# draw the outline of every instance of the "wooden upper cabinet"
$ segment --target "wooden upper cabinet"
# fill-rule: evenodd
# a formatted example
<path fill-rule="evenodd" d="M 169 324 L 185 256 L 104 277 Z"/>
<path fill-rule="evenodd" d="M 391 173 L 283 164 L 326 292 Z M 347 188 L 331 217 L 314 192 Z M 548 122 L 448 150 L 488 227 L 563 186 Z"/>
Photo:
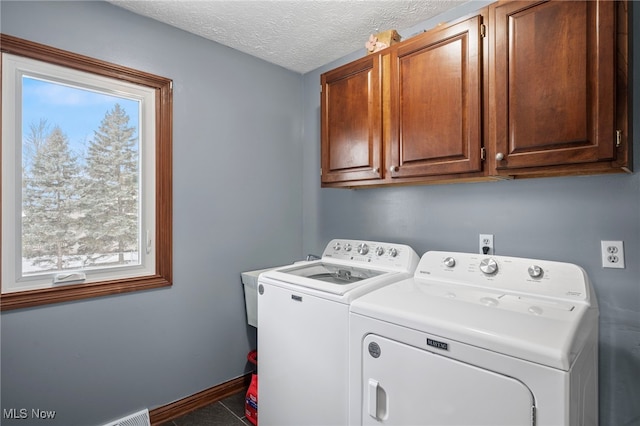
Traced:
<path fill-rule="evenodd" d="M 321 158 L 322 176 L 321 181 L 323 185 L 337 182 L 381 179 L 382 155 L 381 65 L 381 55 L 371 55 L 321 75 Z"/>
<path fill-rule="evenodd" d="M 552 173 L 590 170 L 586 164 L 610 167 L 620 154 L 616 145 L 617 129 L 626 137 L 626 129 L 619 129 L 621 116 L 626 114 L 625 100 L 616 99 L 617 72 L 616 67 L 616 25 L 617 3 L 609 1 L 550 1 L 546 2 L 501 2 L 490 6 L 492 47 L 490 57 L 490 139 L 493 143 L 491 163 L 495 164 L 496 174 L 513 175 L 532 173 L 539 171 Z M 609 166 L 596 163 L 609 162 Z"/>
<path fill-rule="evenodd" d="M 629 132 L 629 61 L 628 40 L 629 14 L 627 1 L 590 0 L 586 1 L 499 1 L 471 16 L 435 28 L 322 75 L 321 116 L 321 161 L 323 186 L 346 187 L 477 180 L 630 171 L 633 156 Z"/>
<path fill-rule="evenodd" d="M 485 64 L 481 31 L 483 16 L 479 15 L 440 27 L 321 75 L 321 149 L 322 185 L 327 186 L 362 186 L 450 179 L 461 177 L 478 179 L 486 176 L 481 155 L 483 143 L 483 79 Z"/>
<path fill-rule="evenodd" d="M 388 142 L 388 151 L 386 169 L 393 179 L 478 172 L 482 170 L 481 150 L 482 146 L 482 119 L 483 55 L 481 29 L 482 16 L 476 16 L 455 24 L 443 26 L 410 39 L 390 51 L 390 108 L 385 135 Z"/>

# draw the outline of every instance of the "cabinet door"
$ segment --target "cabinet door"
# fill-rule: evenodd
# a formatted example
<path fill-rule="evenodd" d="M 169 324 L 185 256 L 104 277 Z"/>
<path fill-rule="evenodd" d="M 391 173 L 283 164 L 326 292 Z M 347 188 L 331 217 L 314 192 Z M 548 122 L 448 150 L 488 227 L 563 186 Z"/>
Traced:
<path fill-rule="evenodd" d="M 365 180 L 381 178 L 382 145 L 381 134 L 381 60 L 379 54 L 369 56 L 321 75 L 321 153 L 322 183 Z"/>
<path fill-rule="evenodd" d="M 476 16 L 470 19 L 433 31 L 428 32 L 398 46 L 391 54 L 391 107 L 389 152 L 387 168 L 393 178 L 454 174 L 481 171 L 482 122 L 482 66 L 483 62 L 481 29 L 482 17 Z"/>
<path fill-rule="evenodd" d="M 523 2 L 501 2 L 491 8 L 494 42 L 491 61 L 491 113 L 490 124 L 492 137 L 495 141 L 496 168 L 509 174 L 510 169 L 568 165 L 613 160 L 615 156 L 616 122 L 616 56 L 615 1 L 571 1 Z"/>

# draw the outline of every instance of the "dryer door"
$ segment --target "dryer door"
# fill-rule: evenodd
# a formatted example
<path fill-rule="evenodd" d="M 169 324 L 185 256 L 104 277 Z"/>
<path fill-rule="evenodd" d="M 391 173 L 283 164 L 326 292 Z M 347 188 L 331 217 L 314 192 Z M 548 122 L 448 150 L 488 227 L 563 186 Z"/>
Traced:
<path fill-rule="evenodd" d="M 521 382 L 506 376 L 376 335 L 367 335 L 363 343 L 362 415 L 363 425 L 437 425 L 512 426 L 533 424 L 534 402 L 531 391 Z"/>

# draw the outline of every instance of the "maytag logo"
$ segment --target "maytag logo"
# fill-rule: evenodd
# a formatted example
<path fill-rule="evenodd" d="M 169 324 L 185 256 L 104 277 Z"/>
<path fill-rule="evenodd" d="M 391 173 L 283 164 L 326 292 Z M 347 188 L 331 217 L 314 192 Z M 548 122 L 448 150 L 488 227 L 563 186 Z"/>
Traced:
<path fill-rule="evenodd" d="M 427 338 L 427 345 L 442 350 L 448 350 L 448 344 L 443 342 L 438 341 Z"/>

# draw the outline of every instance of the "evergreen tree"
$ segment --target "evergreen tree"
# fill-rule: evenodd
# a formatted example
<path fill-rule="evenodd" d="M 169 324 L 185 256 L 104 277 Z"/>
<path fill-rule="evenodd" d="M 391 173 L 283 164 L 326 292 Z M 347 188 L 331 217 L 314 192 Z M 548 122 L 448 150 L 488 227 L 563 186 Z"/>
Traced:
<path fill-rule="evenodd" d="M 92 264 L 107 256 L 118 253 L 118 263 L 125 263 L 125 251 L 133 252 L 138 250 L 138 224 L 139 220 L 138 203 L 139 196 L 137 139 L 134 127 L 129 127 L 129 117 L 118 103 L 111 110 L 107 112 L 89 145 L 86 161 L 86 167 L 82 195 L 82 227 L 84 234 L 80 241 L 80 253 L 87 256 L 87 263 Z"/>
<path fill-rule="evenodd" d="M 50 127 L 47 123 L 46 119 L 41 118 L 38 123 L 31 123 L 29 126 L 29 133 L 25 135 L 25 136 L 22 148 L 23 166 L 24 171 L 28 170 L 32 163 L 36 154 L 46 142 L 47 136 L 51 134 L 49 130 Z"/>
<path fill-rule="evenodd" d="M 23 188 L 23 213 L 22 228 L 23 256 L 31 260 L 33 264 L 43 268 L 61 270 L 73 258 L 77 236 L 75 225 L 75 216 L 77 201 L 75 194 L 75 185 L 79 170 L 75 158 L 70 151 L 67 137 L 57 125 L 33 153 L 32 163 L 24 177 Z"/>

